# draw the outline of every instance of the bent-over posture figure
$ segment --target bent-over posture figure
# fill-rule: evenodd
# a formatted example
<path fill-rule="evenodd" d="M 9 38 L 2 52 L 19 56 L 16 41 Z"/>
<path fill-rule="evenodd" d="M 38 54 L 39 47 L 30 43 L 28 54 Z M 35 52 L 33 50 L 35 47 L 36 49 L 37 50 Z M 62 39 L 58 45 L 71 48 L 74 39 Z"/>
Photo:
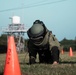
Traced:
<path fill-rule="evenodd" d="M 29 30 L 27 32 L 29 38 L 28 42 L 27 46 L 28 45 L 29 59 L 29 63 L 32 64 L 36 62 L 36 58 L 37 52 L 39 55 L 39 62 L 42 63 L 51 63 L 55 64 L 59 63 L 59 52 L 60 44 L 56 38 L 55 35 L 52 34 L 52 31 L 49 31 L 46 27 L 42 21 L 38 20 L 36 20 L 33 24 L 31 28 L 29 28 Z"/>

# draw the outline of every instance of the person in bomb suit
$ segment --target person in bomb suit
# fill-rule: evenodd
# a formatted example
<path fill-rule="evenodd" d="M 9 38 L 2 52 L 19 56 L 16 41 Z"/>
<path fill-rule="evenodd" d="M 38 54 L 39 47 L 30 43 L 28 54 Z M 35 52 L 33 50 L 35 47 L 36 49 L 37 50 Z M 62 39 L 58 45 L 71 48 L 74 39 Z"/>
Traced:
<path fill-rule="evenodd" d="M 53 32 L 48 30 L 43 22 L 39 20 L 37 20 L 33 23 L 32 27 L 29 28 L 27 32 L 28 38 L 29 36 L 28 44 L 26 45 L 28 45 L 29 59 L 29 63 L 32 64 L 36 63 L 36 56 L 38 52 L 39 56 L 39 63 L 51 63 L 55 64 L 59 63 L 59 55 L 60 51 L 59 53 L 60 45 L 60 44 L 55 36 L 56 35 L 54 35 L 51 33 Z"/>

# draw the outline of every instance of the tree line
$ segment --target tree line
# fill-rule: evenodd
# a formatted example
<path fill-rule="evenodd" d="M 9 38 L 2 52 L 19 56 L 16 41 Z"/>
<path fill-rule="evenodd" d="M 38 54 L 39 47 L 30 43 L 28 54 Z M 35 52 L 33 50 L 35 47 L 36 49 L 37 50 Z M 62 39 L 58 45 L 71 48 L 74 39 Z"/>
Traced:
<path fill-rule="evenodd" d="M 75 52 L 76 50 L 76 36 L 74 40 L 72 39 L 73 40 L 69 40 L 65 38 L 63 40 L 59 41 L 61 45 L 63 48 L 63 50 L 68 51 L 69 51 L 69 48 L 72 47 Z M 0 53 L 5 53 L 7 50 L 7 34 L 2 34 L 0 37 Z M 25 39 L 25 47 L 27 47 L 27 45 L 28 39 Z"/>
<path fill-rule="evenodd" d="M 63 46 L 63 50 L 68 51 L 69 51 L 69 48 L 72 47 L 73 51 L 76 51 L 76 37 L 73 41 L 73 39 L 69 40 L 65 38 L 61 41 L 60 42 L 61 46 Z"/>

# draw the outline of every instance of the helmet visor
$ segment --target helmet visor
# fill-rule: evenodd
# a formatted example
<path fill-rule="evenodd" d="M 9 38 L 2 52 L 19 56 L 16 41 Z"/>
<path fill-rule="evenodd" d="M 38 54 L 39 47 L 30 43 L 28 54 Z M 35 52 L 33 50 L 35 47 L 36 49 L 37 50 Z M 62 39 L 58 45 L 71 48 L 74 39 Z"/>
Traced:
<path fill-rule="evenodd" d="M 43 40 L 43 36 L 42 36 L 35 38 L 31 38 L 32 42 L 38 44 L 42 42 Z"/>

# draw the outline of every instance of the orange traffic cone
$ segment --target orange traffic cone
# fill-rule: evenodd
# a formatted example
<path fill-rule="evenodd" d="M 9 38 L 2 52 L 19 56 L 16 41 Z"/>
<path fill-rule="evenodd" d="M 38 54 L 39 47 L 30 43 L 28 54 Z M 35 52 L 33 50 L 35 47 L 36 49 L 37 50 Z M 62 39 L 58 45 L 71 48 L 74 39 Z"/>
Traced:
<path fill-rule="evenodd" d="M 69 56 L 73 57 L 71 56 L 73 56 L 73 52 L 71 46 L 70 49 Z"/>
<path fill-rule="evenodd" d="M 63 51 L 62 49 L 61 54 L 64 54 L 64 50 Z"/>
<path fill-rule="evenodd" d="M 14 38 L 13 36 L 9 36 L 8 39 L 8 44 L 7 51 L 5 64 L 4 71 L 4 75 L 21 75 L 20 64 L 19 66 L 18 56 L 16 50 L 16 48 Z"/>

